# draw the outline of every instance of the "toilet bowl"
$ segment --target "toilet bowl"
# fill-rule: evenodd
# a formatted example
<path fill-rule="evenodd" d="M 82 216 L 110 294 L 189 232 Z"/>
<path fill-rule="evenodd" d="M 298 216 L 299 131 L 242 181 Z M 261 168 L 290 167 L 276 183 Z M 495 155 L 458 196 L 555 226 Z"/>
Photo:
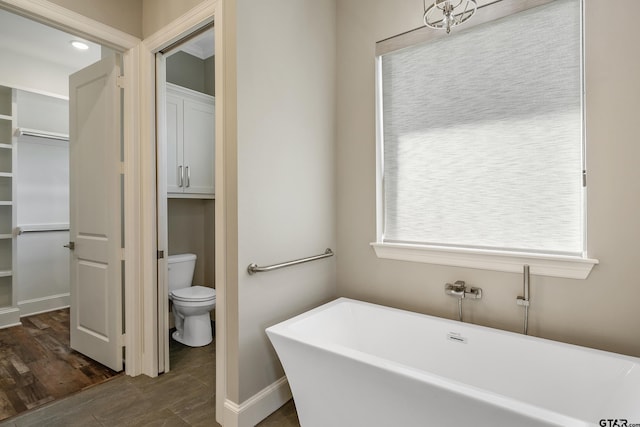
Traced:
<path fill-rule="evenodd" d="M 198 347 L 212 343 L 213 337 L 209 312 L 215 308 L 216 294 L 215 289 L 201 286 L 191 286 L 196 259 L 196 255 L 192 254 L 181 254 L 168 256 L 169 275 L 168 279 L 169 289 L 169 298 L 173 303 L 173 308 L 176 330 L 172 335 L 173 339 L 187 346 Z"/>

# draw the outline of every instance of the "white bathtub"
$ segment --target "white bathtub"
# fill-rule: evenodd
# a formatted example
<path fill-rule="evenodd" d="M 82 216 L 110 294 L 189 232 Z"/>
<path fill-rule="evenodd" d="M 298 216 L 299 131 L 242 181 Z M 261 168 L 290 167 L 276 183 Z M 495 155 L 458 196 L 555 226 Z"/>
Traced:
<path fill-rule="evenodd" d="M 608 426 L 640 423 L 640 359 L 385 307 L 348 299 L 341 298 L 271 327 L 266 330 L 281 360 L 292 390 L 301 425 L 305 427 L 344 427 L 475 426 L 508 427 L 543 426 Z M 636 331 L 631 331 L 629 339 L 640 339 Z"/>

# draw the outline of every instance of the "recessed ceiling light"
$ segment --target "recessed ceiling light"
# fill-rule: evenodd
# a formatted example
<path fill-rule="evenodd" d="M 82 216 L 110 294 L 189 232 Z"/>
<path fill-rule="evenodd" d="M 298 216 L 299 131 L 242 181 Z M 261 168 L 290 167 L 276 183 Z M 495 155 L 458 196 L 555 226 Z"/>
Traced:
<path fill-rule="evenodd" d="M 86 43 L 79 41 L 75 40 L 70 42 L 73 47 L 79 50 L 85 50 L 89 49 L 89 47 Z"/>

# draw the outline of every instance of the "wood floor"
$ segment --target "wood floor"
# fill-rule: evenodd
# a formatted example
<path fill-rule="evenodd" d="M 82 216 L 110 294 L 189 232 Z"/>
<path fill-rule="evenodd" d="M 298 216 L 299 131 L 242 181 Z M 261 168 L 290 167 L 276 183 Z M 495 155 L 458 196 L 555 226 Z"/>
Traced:
<path fill-rule="evenodd" d="M 116 376 L 117 373 L 70 349 L 69 344 L 69 310 L 65 309 L 22 318 L 22 326 L 0 329 L 0 420 L 4 419 L 37 407 L 51 401 L 65 397 Z"/>
<path fill-rule="evenodd" d="M 215 342 L 205 347 L 189 348 L 170 339 L 170 355 L 171 371 L 156 378 L 150 378 L 143 375 L 132 377 L 122 375 L 69 397 L 46 404 L 38 408 L 0 422 L 2 427 L 53 426 L 81 426 L 86 427 L 123 426 L 191 426 L 214 427 L 219 425 L 215 420 Z M 260 423 L 260 427 L 300 427 L 293 403 L 290 401 L 279 410 Z"/>

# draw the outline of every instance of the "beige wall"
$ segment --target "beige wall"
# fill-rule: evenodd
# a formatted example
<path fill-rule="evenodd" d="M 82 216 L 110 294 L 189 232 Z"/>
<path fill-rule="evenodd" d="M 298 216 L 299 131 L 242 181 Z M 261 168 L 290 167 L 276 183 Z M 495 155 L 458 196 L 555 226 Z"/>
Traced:
<path fill-rule="evenodd" d="M 203 282 L 206 286 L 215 287 L 215 207 L 215 200 L 203 200 L 204 210 L 204 226 L 203 230 L 204 238 L 204 258 L 206 261 L 204 267 L 204 275 Z"/>
<path fill-rule="evenodd" d="M 143 0 L 50 0 L 51 2 L 90 18 L 142 39 L 142 22 Z M 183 4 L 183 0 L 175 3 Z"/>
<path fill-rule="evenodd" d="M 162 28 L 194 7 L 206 0 L 50 0 L 51 2 L 142 39 L 147 37 Z"/>
<path fill-rule="evenodd" d="M 601 19 L 607 12 L 607 2 L 585 1 L 587 157 L 588 163 L 588 255 L 601 260 L 586 281 L 532 276 L 529 334 L 632 355 L 640 356 L 638 333 L 640 326 L 640 280 L 638 275 L 640 231 L 640 169 L 635 165 L 640 156 L 640 146 L 637 142 L 637 119 L 640 106 L 640 56 L 629 54 L 628 48 L 640 37 L 640 28 L 634 22 L 634 17 L 640 14 L 640 1 L 625 0 L 619 5 L 626 13 L 618 15 L 614 25 L 601 25 Z M 369 245 L 376 237 L 374 56 L 375 42 L 420 26 L 422 1 L 368 0 L 340 0 L 338 4 L 338 60 L 337 151 L 338 291 L 341 295 L 449 318 L 457 318 L 457 301 L 443 293 L 444 283 L 462 279 L 485 290 L 482 301 L 465 301 L 465 317 L 471 322 L 514 331 L 522 330 L 523 310 L 514 302 L 522 290 L 522 277 L 514 274 L 378 259 Z"/>
<path fill-rule="evenodd" d="M 283 371 L 265 332 L 265 328 L 335 297 L 335 258 L 249 276 L 246 269 L 251 262 L 266 265 L 318 254 L 335 244 L 334 140 L 335 94 L 335 1 L 272 0 L 268 1 L 238 0 L 237 5 L 237 195 L 238 223 L 237 284 L 227 281 L 227 293 L 233 296 L 237 285 L 237 302 L 227 298 L 227 305 L 236 303 L 238 311 L 238 366 L 228 361 L 228 397 L 237 403 L 242 403 L 282 377 Z M 229 98 L 225 91 L 225 104 Z"/>
<path fill-rule="evenodd" d="M 141 16 L 142 28 L 142 37 L 146 38 L 162 28 L 194 7 L 206 0 L 141 0 L 142 4 L 142 12 Z"/>
<path fill-rule="evenodd" d="M 213 201 L 196 199 L 168 199 L 168 249 L 169 255 L 185 253 L 193 253 L 197 255 L 197 259 L 193 282 L 196 285 L 214 287 L 214 256 L 212 248 L 214 219 L 213 214 Z"/>
<path fill-rule="evenodd" d="M 184 52 L 178 52 L 166 58 L 166 78 L 167 82 L 173 83 L 196 91 L 214 96 L 214 73 L 213 68 L 214 60 L 213 56 L 204 60 Z"/>
<path fill-rule="evenodd" d="M 204 74 L 205 72 L 204 92 L 210 95 L 215 96 L 215 55 L 212 56 L 204 60 Z"/>

